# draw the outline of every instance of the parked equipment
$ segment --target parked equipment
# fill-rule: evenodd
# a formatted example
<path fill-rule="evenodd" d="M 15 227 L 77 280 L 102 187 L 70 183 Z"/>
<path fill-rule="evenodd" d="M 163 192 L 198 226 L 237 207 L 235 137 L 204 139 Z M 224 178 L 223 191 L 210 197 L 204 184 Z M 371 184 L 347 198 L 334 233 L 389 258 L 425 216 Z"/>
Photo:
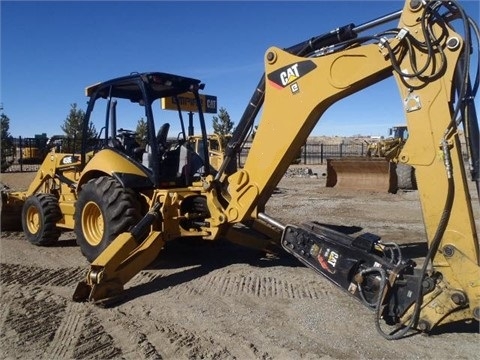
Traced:
<path fill-rule="evenodd" d="M 408 130 L 406 126 L 395 126 L 389 129 L 390 136 L 384 139 L 368 143 L 366 155 L 363 157 L 358 156 L 335 158 L 327 159 L 327 173 L 326 186 L 345 189 L 362 190 L 377 192 L 386 192 L 395 193 L 399 190 L 416 190 L 415 170 L 412 166 L 398 162 L 398 157 L 408 137 Z"/>
<path fill-rule="evenodd" d="M 54 135 L 49 138 L 44 134 L 41 136 L 37 136 L 34 138 L 27 138 L 23 140 L 19 148 L 20 152 L 18 159 L 18 162 L 22 164 L 41 164 L 48 153 L 52 147 L 60 148 L 63 140 L 65 139 L 65 135 Z"/>
<path fill-rule="evenodd" d="M 403 337 L 412 329 L 428 332 L 438 325 L 480 319 L 479 245 L 457 128 L 462 127 L 467 134 L 472 178 L 479 188 L 479 147 L 478 124 L 473 100 L 477 86 L 471 83 L 468 68 L 471 45 L 469 33 L 464 36 L 453 30 L 454 21 L 464 23 L 463 32 L 477 26 L 456 1 L 443 2 L 406 0 L 404 9 L 359 26 L 350 24 L 288 48 L 270 47 L 265 53 L 265 71 L 227 147 L 225 160 L 216 172 L 209 165 L 204 118 L 200 106 L 198 111 L 205 153 L 199 154 L 189 148 L 183 125 L 177 142 L 167 147 L 164 142 L 168 126 L 155 125 L 154 104 L 159 98 L 192 92 L 199 106 L 198 92 L 202 87 L 199 80 L 163 73 L 141 73 L 101 83 L 87 88 L 89 100 L 85 123 L 94 116 L 99 101 L 106 100 L 107 108 L 102 138 L 84 139 L 80 154 L 50 154 L 27 192 L 7 195 L 6 201 L 23 201 L 23 222 L 26 235 L 35 244 L 55 242 L 61 229 L 74 229 L 78 244 L 91 263 L 87 276 L 78 286 L 73 295 L 75 301 L 102 302 L 115 299 L 129 280 L 153 261 L 167 242 L 193 236 L 211 241 L 221 238 L 268 251 L 282 248 L 350 294 L 374 311 L 377 331 L 388 340 Z M 402 96 L 409 135 L 398 156 L 398 162 L 415 167 L 424 222 L 428 252 L 421 267 L 403 256 L 400 246 L 368 234 L 352 237 L 311 222 L 298 225 L 286 225 L 265 213 L 265 206 L 275 188 L 322 115 L 331 104 L 389 77 L 395 77 Z M 148 124 L 148 149 L 129 152 L 116 144 L 114 131 L 109 132 L 109 125 L 115 122 L 117 99 L 140 105 Z M 262 107 L 262 115 L 244 167 L 230 174 L 229 165 L 234 162 Z M 398 20 L 398 27 L 373 35 L 357 35 L 392 20 Z M 380 326 L 381 319 L 397 328 L 390 332 Z M 142 152 L 142 162 L 135 160 L 137 151 Z"/>

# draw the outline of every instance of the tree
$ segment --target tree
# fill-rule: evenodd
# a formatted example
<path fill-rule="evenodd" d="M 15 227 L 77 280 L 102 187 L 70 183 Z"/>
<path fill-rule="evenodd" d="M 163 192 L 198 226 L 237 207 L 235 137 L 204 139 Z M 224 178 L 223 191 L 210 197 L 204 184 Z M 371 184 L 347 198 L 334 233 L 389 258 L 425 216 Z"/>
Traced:
<path fill-rule="evenodd" d="M 230 116 L 225 108 L 221 107 L 219 110 L 218 117 L 213 115 L 212 123 L 213 129 L 215 134 L 219 135 L 224 148 L 227 142 L 227 137 L 232 134 L 234 127 L 234 122 L 230 120 Z"/>
<path fill-rule="evenodd" d="M 68 152 L 74 150 L 73 147 L 78 150 L 80 146 L 83 135 L 83 124 L 85 117 L 85 112 L 81 109 L 77 109 L 77 104 L 73 103 L 70 110 L 69 114 L 65 120 L 64 124 L 60 126 L 62 130 L 65 133 L 67 138 L 72 140 L 70 141 L 73 143 L 66 145 L 71 148 L 63 150 Z M 90 120 L 88 131 L 87 129 L 87 139 L 92 139 L 96 138 L 97 134 L 95 127 Z"/>
<path fill-rule="evenodd" d="M 7 115 L 6 116 L 3 112 L 0 116 L 1 136 L 0 134 L 1 142 L 0 156 L 1 160 L 1 170 L 2 172 L 8 168 L 11 162 L 7 160 L 7 156 L 13 156 L 13 141 L 12 137 L 9 132 L 9 124 L 10 120 Z"/>
<path fill-rule="evenodd" d="M 1 124 L 1 139 L 2 147 L 3 149 L 4 141 L 7 141 L 11 136 L 9 132 L 9 124 L 10 120 L 7 115 L 6 116 L 3 112 L 0 116 Z"/>
<path fill-rule="evenodd" d="M 136 139 L 135 139 L 142 147 L 146 147 L 147 137 L 147 123 L 144 119 L 143 116 L 140 120 L 139 118 L 137 125 L 135 133 L 136 133 Z"/>

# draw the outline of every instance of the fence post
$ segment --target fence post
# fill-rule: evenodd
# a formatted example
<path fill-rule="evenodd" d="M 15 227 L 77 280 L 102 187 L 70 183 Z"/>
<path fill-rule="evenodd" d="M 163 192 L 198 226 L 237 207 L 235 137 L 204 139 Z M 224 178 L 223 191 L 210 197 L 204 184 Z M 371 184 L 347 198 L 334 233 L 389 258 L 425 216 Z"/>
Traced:
<path fill-rule="evenodd" d="M 19 159 L 20 167 L 20 171 L 23 172 L 23 149 L 22 138 L 23 137 L 19 136 L 19 150 L 20 148 L 19 155 L 20 153 Z"/>

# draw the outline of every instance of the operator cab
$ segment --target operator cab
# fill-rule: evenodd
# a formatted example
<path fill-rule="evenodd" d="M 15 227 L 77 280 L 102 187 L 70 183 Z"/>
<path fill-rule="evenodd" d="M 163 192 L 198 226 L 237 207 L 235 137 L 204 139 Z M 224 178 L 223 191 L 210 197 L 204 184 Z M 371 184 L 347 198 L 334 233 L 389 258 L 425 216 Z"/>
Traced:
<path fill-rule="evenodd" d="M 406 125 L 396 125 L 398 126 L 393 126 L 393 127 L 389 129 L 389 138 L 401 139 L 406 141 L 408 138 L 408 129 Z"/>
<path fill-rule="evenodd" d="M 85 154 L 89 151 L 97 152 L 104 149 L 112 150 L 142 170 L 151 181 L 155 187 L 185 186 L 202 176 L 208 175 L 211 170 L 209 162 L 207 137 L 204 117 L 198 92 L 205 86 L 199 80 L 171 74 L 156 72 L 149 73 L 136 73 L 93 85 L 86 89 L 86 94 L 89 98 L 82 136 L 82 162 L 83 166 L 87 161 Z M 204 153 L 198 154 L 189 142 L 181 106 L 182 101 L 189 101 L 189 107 L 195 106 L 195 111 L 198 115 L 199 128 L 202 132 L 201 136 L 204 146 L 200 147 Z M 193 116 L 189 116 L 188 133 L 194 128 Z M 171 109 L 173 103 L 175 111 L 164 110 Z M 166 107 L 167 102 L 171 107 Z"/>

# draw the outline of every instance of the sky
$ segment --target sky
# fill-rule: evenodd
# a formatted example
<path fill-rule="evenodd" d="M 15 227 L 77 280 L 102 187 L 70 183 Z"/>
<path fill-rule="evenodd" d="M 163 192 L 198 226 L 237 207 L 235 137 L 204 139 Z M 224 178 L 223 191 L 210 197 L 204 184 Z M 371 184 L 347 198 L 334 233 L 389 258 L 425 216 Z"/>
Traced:
<path fill-rule="evenodd" d="M 0 99 L 4 114 L 10 118 L 10 134 L 15 137 L 32 137 L 46 132 L 47 136 L 62 134 L 61 128 L 74 102 L 81 109 L 86 110 L 85 88 L 95 83 L 135 72 L 156 71 L 172 73 L 199 79 L 206 84 L 204 94 L 217 96 L 217 108 L 224 107 L 237 125 L 263 73 L 265 51 L 271 46 L 286 48 L 344 25 L 352 23 L 357 26 L 399 10 L 403 7 L 403 1 L 392 0 L 376 1 L 127 1 L 10 1 L 1 0 L 0 4 L 1 36 L 1 66 Z M 311 135 L 315 136 L 388 135 L 388 128 L 405 122 L 399 94 L 393 77 L 334 104 L 324 113 Z M 460 1 L 467 12 L 479 23 L 479 2 L 475 0 Z M 207 130 L 211 131 L 212 114 L 206 114 Z M 131 130 L 135 129 L 138 119 L 132 119 Z"/>

